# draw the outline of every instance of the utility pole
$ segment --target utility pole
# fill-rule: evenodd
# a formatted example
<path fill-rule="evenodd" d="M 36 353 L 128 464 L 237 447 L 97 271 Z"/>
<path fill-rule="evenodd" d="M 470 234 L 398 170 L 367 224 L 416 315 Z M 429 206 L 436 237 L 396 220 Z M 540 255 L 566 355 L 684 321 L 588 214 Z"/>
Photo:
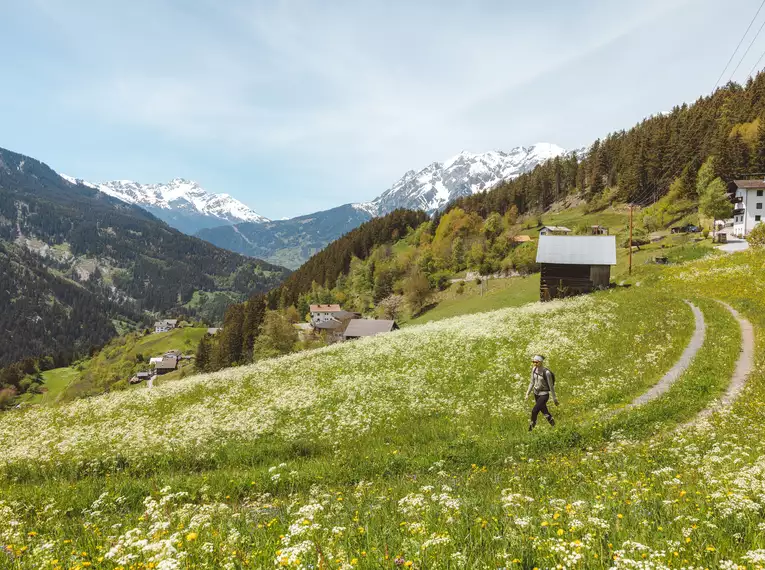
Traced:
<path fill-rule="evenodd" d="M 632 250 L 633 228 L 633 207 L 630 203 L 629 216 L 629 240 L 628 244 L 629 250 L 629 265 L 628 274 L 631 275 L 632 265 Z"/>

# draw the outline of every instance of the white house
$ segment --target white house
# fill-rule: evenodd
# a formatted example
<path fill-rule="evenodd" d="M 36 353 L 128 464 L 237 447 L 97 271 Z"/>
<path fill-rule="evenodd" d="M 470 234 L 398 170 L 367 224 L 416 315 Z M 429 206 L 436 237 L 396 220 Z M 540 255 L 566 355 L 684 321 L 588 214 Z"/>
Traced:
<path fill-rule="evenodd" d="M 166 319 L 161 321 L 157 321 L 154 323 L 155 333 L 167 332 L 176 328 L 177 324 L 177 319 Z"/>
<path fill-rule="evenodd" d="M 315 305 L 310 305 L 311 321 L 312 325 L 317 325 L 321 323 L 328 322 L 334 318 L 335 314 L 344 312 L 338 304 L 317 304 Z"/>
<path fill-rule="evenodd" d="M 736 190 L 734 196 L 733 229 L 732 233 L 739 237 L 745 237 L 758 224 L 762 221 L 765 214 L 765 181 L 761 180 L 735 180 Z"/>

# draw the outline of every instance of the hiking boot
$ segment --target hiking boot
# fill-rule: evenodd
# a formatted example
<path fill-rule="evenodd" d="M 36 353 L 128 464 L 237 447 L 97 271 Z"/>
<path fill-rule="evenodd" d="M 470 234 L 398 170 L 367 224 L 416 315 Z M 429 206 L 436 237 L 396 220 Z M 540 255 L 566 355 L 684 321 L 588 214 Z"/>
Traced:
<path fill-rule="evenodd" d="M 535 426 L 535 424 L 534 422 L 530 422 L 528 429 L 529 432 L 531 432 Z"/>
<path fill-rule="evenodd" d="M 555 427 L 555 421 L 553 417 L 551 416 L 547 418 L 547 419 L 551 426 Z"/>

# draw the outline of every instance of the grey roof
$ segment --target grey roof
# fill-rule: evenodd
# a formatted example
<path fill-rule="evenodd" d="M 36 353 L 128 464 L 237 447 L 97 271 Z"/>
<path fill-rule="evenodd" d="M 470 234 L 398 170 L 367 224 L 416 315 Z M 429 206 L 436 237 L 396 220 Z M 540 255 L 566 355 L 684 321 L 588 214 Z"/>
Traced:
<path fill-rule="evenodd" d="M 568 228 L 564 226 L 555 226 L 549 225 L 551 226 L 545 226 L 539 230 L 542 231 L 546 230 L 554 231 L 571 232 L 571 229 Z"/>
<path fill-rule="evenodd" d="M 161 362 L 155 364 L 155 369 L 175 369 L 177 366 L 177 358 L 173 356 L 167 356 L 162 358 Z"/>
<path fill-rule="evenodd" d="M 396 325 L 395 321 L 389 320 L 361 319 L 355 319 L 350 321 L 345 331 L 344 337 L 364 337 L 392 331 Z"/>
<path fill-rule="evenodd" d="M 545 235 L 540 236 L 536 259 L 537 263 L 571 264 L 584 265 L 616 265 L 616 236 L 555 236 Z"/>

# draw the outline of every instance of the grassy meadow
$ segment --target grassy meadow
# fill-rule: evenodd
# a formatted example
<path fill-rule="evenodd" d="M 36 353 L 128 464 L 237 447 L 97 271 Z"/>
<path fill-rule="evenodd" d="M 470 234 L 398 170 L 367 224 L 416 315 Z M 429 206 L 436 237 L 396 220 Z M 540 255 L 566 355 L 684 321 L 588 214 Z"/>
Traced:
<path fill-rule="evenodd" d="M 741 253 L 643 269 L 634 284 L 583 297 L 447 318 L 382 336 L 166 383 L 153 390 L 118 392 L 65 404 L 8 412 L 0 420 L 0 568 L 342 568 L 759 568 L 765 566 L 765 426 L 762 414 L 765 390 L 765 254 Z M 756 365 L 742 399 L 702 421 L 695 419 L 723 393 L 739 355 L 741 337 L 736 321 L 715 299 L 728 301 L 752 322 L 757 336 Z M 526 432 L 530 404 L 524 401 L 531 354 L 544 353 L 556 375 L 560 407 L 550 407 L 558 423 L 553 429 L 541 419 L 534 433 Z M 626 410 L 624 406 L 653 385 L 674 364 L 690 339 L 694 319 L 683 299 L 691 300 L 704 314 L 708 334 L 698 355 L 665 395 L 643 406 Z"/>

